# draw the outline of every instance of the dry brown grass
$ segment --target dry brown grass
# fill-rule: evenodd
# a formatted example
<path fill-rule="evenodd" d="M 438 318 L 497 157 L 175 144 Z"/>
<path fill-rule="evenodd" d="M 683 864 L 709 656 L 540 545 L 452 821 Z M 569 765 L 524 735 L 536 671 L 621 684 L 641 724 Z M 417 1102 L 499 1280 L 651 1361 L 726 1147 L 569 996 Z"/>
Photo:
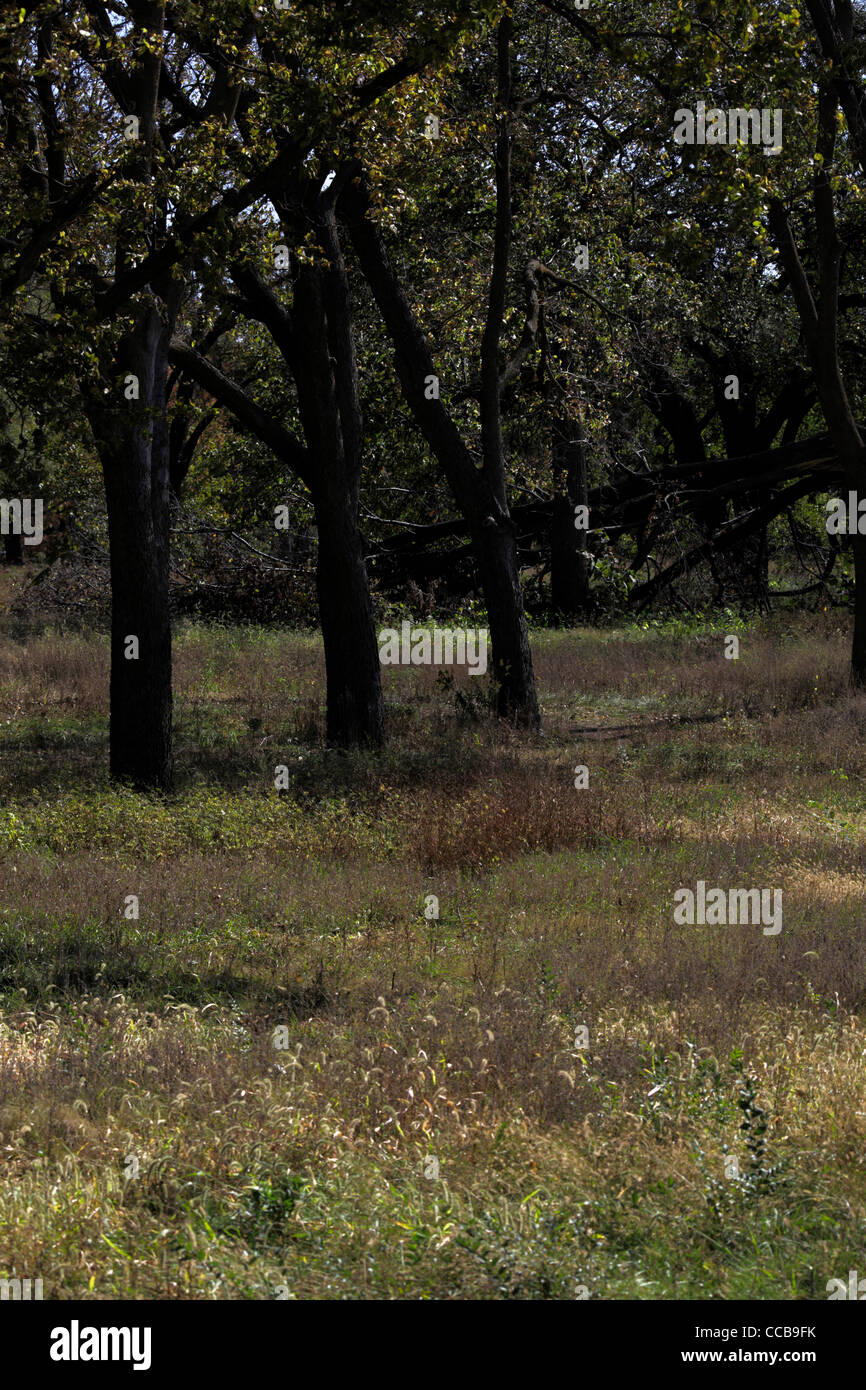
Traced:
<path fill-rule="evenodd" d="M 104 651 L 98 640 L 49 638 L 0 653 L 0 702 L 6 725 L 0 820 L 0 1273 L 44 1278 L 47 1297 L 270 1297 L 284 1284 L 295 1297 L 571 1298 L 582 1284 L 596 1297 L 822 1297 L 826 1281 L 857 1265 L 865 1222 L 866 949 L 863 832 L 864 701 L 843 690 L 843 640 L 824 629 L 786 644 L 774 630 L 742 634 L 740 663 L 724 662 L 717 640 L 603 635 L 541 635 L 535 647 L 547 717 L 543 736 L 526 740 L 496 726 L 426 672 L 386 671 L 392 745 L 383 755 L 342 757 L 321 747 L 321 653 L 315 638 L 191 630 L 178 645 L 181 786 L 168 802 L 116 792 L 104 782 Z M 712 884 L 783 889 L 782 935 L 765 938 L 759 926 L 677 927 L 672 894 L 701 878 Z M 741 1125 L 749 1085 L 767 1116 L 767 1162 L 752 1171 Z M 297 773 L 291 796 L 272 791 L 273 764 L 287 758 Z M 743 1183 L 722 1181 L 725 1148 L 741 1156 Z M 573 788 L 573 767 L 590 766 L 590 790 Z M 139 896 L 140 919 L 121 915 L 127 894 Z M 426 895 L 439 898 L 439 921 L 424 920 Z M 720 716 L 679 728 L 670 715 Z"/>

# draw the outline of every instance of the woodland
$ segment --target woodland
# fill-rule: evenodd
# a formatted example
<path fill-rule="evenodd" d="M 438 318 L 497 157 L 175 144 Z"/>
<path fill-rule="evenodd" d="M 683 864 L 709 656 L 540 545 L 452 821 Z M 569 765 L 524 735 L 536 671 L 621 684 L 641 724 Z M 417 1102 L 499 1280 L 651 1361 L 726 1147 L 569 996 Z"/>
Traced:
<path fill-rule="evenodd" d="M 0 11 L 0 1298 L 39 1279 L 48 1299 L 855 1299 L 866 1246 L 866 967 L 863 768 L 866 755 L 866 8 L 846 0 L 379 0 L 37 0 Z"/>
<path fill-rule="evenodd" d="M 766 612 L 775 594 L 847 604 L 852 612 L 851 677 L 866 680 L 866 586 L 856 583 L 866 544 L 857 530 L 841 543 L 825 525 L 825 501 L 863 486 L 864 446 L 860 430 L 863 160 L 866 156 L 861 17 L 850 3 L 733 5 L 717 23 L 712 4 L 455 6 L 358 4 L 31 5 L 7 12 L 2 28 L 2 477 L 5 497 L 43 497 L 55 561 L 107 561 L 111 619 L 111 772 L 118 779 L 165 790 L 172 785 L 171 627 L 176 609 L 217 614 L 227 569 L 242 556 L 260 564 L 231 597 L 234 615 L 258 617 L 253 595 L 315 559 L 315 594 L 287 614 L 320 625 L 327 672 L 327 739 L 338 746 L 380 745 L 386 736 L 375 632 L 374 596 L 435 611 L 477 601 L 489 622 L 497 715 L 533 730 L 539 718 L 526 611 L 554 624 L 712 604 Z M 768 153 L 748 124 L 704 139 L 705 111 L 780 120 L 779 147 Z M 700 102 L 702 130 L 687 144 L 688 122 Z M 7 559 L 22 559 L 21 537 L 8 533 Z M 123 655 L 130 633 L 140 642 L 137 661 Z"/>

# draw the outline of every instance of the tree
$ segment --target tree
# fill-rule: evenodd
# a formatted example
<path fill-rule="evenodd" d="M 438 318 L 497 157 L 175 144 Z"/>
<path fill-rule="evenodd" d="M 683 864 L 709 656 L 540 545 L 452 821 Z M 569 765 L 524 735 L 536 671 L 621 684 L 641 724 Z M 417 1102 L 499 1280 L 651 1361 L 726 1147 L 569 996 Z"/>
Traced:
<path fill-rule="evenodd" d="M 496 208 L 486 310 L 480 344 L 480 468 L 438 390 L 439 380 L 431 349 L 397 273 L 373 211 L 369 178 L 359 163 L 338 204 L 348 226 L 361 271 L 369 284 L 393 344 L 396 369 L 405 399 L 420 430 L 451 487 L 456 504 L 468 521 L 490 627 L 499 715 L 534 729 L 540 721 L 520 580 L 514 526 L 509 513 L 501 398 L 527 356 L 537 326 L 538 293 L 531 270 L 527 272 L 527 318 L 523 342 L 505 365 L 501 353 L 511 251 L 512 57 L 513 23 L 508 15 L 500 19 L 497 31 L 497 98 L 499 110 L 494 153 Z"/>
<path fill-rule="evenodd" d="M 164 0 L 132 0 L 122 13 L 87 0 L 85 27 L 74 4 L 45 4 L 20 11 L 28 37 L 13 33 L 0 57 L 1 95 L 15 118 L 7 155 L 19 197 L 2 285 L 10 295 L 41 265 L 49 281 L 62 328 L 44 333 L 45 346 L 68 350 L 68 336 L 78 339 L 61 377 L 77 379 L 103 464 L 109 520 L 112 582 L 111 772 L 138 785 L 166 789 L 171 785 L 171 641 L 168 600 L 171 441 L 167 420 L 168 351 L 191 258 L 229 233 L 232 219 L 285 183 L 340 120 L 352 122 L 448 47 L 466 19 L 462 8 L 440 17 L 440 6 L 397 6 L 398 31 L 389 36 L 378 4 L 365 4 L 354 17 L 315 13 L 302 3 L 254 16 L 241 0 L 231 0 L 216 13 L 200 3 L 176 6 Z M 43 169 L 31 196 L 27 172 L 34 140 Z M 10 77 L 9 54 L 23 71 Z"/>
<path fill-rule="evenodd" d="M 190 347 L 175 340 L 171 358 L 273 450 L 310 490 L 318 529 L 317 586 L 326 665 L 328 740 L 339 746 L 382 744 L 384 733 L 381 674 L 358 510 L 362 462 L 362 422 L 347 275 L 343 261 L 334 209 L 342 181 L 337 177 L 327 186 L 299 174 L 275 199 L 283 235 L 293 234 L 291 308 L 284 306 L 274 287 L 264 280 L 249 257 L 232 262 L 231 277 L 238 292 L 233 301 L 244 317 L 262 322 L 292 376 L 306 448 L 283 421 L 293 412 L 284 395 L 281 421 Z M 303 247 L 307 228 L 316 249 Z"/>
<path fill-rule="evenodd" d="M 840 149 L 837 118 L 841 103 L 847 121 L 851 147 L 861 175 L 866 171 L 866 125 L 862 116 L 866 107 L 861 76 L 854 76 L 845 52 L 853 34 L 853 7 L 844 0 L 833 7 L 815 0 L 808 5 L 827 66 L 816 74 L 814 171 L 811 198 L 811 257 L 814 267 L 811 277 L 798 245 L 792 218 L 791 200 L 778 191 L 769 201 L 768 220 L 800 319 L 805 345 L 826 424 L 841 463 L 848 489 L 866 497 L 866 439 L 856 419 L 853 395 L 843 359 L 840 342 L 840 296 L 845 249 L 837 208 L 837 190 L 844 186 L 842 168 L 845 151 Z M 855 687 L 866 688 L 866 537 L 858 532 L 853 538 L 855 582 L 851 675 Z"/>

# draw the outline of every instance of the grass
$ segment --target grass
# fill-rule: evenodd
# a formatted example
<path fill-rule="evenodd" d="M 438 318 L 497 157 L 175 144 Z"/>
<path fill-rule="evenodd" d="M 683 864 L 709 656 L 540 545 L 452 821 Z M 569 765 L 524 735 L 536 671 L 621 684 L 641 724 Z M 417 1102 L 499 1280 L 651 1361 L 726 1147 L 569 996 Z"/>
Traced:
<path fill-rule="evenodd" d="M 323 747 L 323 663 L 316 635 L 190 627 L 180 633 L 175 652 L 178 789 L 171 798 L 133 796 L 106 782 L 107 662 L 104 638 L 46 633 L 0 649 L 0 1277 L 42 1277 L 47 1298 L 825 1299 L 827 1282 L 866 1260 L 866 962 L 863 781 L 866 702 L 845 687 L 846 636 L 823 614 L 806 631 L 771 622 L 740 629 L 740 661 L 725 661 L 722 628 L 533 633 L 545 732 L 524 738 L 491 724 L 475 678 L 387 668 L 384 673 L 390 743 L 383 755 L 341 755 Z M 785 926 L 777 938 L 755 926 L 679 927 L 673 921 L 673 892 L 702 878 L 712 885 L 782 888 Z M 274 790 L 274 767 L 291 768 L 291 792 Z M 589 790 L 574 789 L 574 766 L 589 767 Z"/>

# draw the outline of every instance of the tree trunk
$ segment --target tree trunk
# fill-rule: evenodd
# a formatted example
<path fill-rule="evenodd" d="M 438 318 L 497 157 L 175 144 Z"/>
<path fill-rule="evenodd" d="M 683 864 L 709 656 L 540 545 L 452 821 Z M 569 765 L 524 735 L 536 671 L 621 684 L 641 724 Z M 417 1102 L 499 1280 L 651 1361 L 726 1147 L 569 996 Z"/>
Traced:
<path fill-rule="evenodd" d="M 325 652 L 327 696 L 327 743 L 344 748 L 359 745 L 380 746 L 384 740 L 384 719 L 380 665 L 372 607 L 361 536 L 351 501 L 345 494 L 334 497 L 319 495 L 314 497 L 318 536 L 317 585 L 319 612 Z"/>
<path fill-rule="evenodd" d="M 23 552 L 22 539 L 21 534 L 10 533 L 3 537 L 5 561 L 7 564 L 22 565 L 24 561 L 23 558 Z"/>
<path fill-rule="evenodd" d="M 493 674 L 497 695 L 497 714 L 517 724 L 533 729 L 539 728 L 540 720 L 528 632 L 520 587 L 517 549 L 512 524 L 507 522 L 499 526 L 484 526 L 472 534 L 478 563 L 480 580 L 487 607 L 493 655 Z"/>
<path fill-rule="evenodd" d="M 851 654 L 851 677 L 853 685 L 860 690 L 866 688 L 866 536 L 857 535 L 853 539 L 854 567 L 855 572 L 854 615 L 854 623 Z"/>
<path fill-rule="evenodd" d="M 567 495 L 557 492 L 553 500 L 550 537 L 551 559 L 551 606 L 556 619 L 572 622 L 587 618 L 591 606 L 589 583 L 591 564 L 589 553 L 583 548 L 582 533 L 575 530 L 573 505 Z"/>
<path fill-rule="evenodd" d="M 589 580 L 591 568 L 590 557 L 586 547 L 586 531 L 575 527 L 575 505 L 588 507 L 588 484 L 585 446 L 580 425 L 570 427 L 579 431 L 577 439 L 562 435 L 560 422 L 555 422 L 553 477 L 554 483 L 550 538 L 551 550 L 551 602 L 554 613 L 562 619 L 573 620 L 586 617 L 590 608 Z"/>
<path fill-rule="evenodd" d="M 852 539 L 854 566 L 854 620 L 852 638 L 850 671 L 852 684 L 859 689 L 866 689 L 866 537 L 858 532 Z M 856 493 L 859 500 L 866 497 L 866 447 L 854 422 L 841 413 L 835 422 L 837 447 L 844 466 L 847 489 Z"/>
<path fill-rule="evenodd" d="M 153 304 L 138 309 L 136 329 L 121 341 L 117 359 L 121 371 L 102 375 L 110 382 L 111 406 L 92 400 L 89 414 L 103 468 L 107 506 L 112 596 L 110 705 L 110 770 L 113 778 L 143 788 L 169 790 L 172 783 L 172 724 L 171 631 L 169 605 L 169 458 L 165 395 L 169 328 Z M 138 378 L 139 400 L 126 400 L 124 394 L 128 373 Z"/>
<path fill-rule="evenodd" d="M 770 226 L 776 240 L 782 264 L 789 277 L 827 429 L 842 465 L 848 488 L 862 497 L 866 494 L 866 442 L 860 432 L 851 404 L 838 350 L 839 291 L 843 248 L 837 230 L 833 184 L 830 174 L 834 158 L 837 133 L 837 90 L 824 78 L 819 82 L 817 149 L 821 160 L 812 184 L 819 291 L 816 299 L 799 253 L 787 213 L 779 199 L 771 198 L 768 209 Z M 854 687 L 866 688 L 866 550 L 862 536 L 854 536 L 855 610 L 850 673 Z M 813 6 L 813 19 L 819 13 Z"/>
<path fill-rule="evenodd" d="M 323 274 L 317 267 L 303 266 L 296 283 L 297 330 L 268 285 L 257 276 L 236 271 L 236 282 L 246 296 L 248 311 L 269 327 L 295 378 L 299 408 L 308 449 L 302 449 L 295 438 L 240 387 L 179 341 L 172 344 L 172 359 L 187 370 L 303 481 L 312 493 L 319 535 L 317 586 L 326 665 L 328 742 L 339 746 L 382 745 L 384 738 L 381 674 L 362 539 L 358 526 L 360 462 L 360 427 L 350 418 L 358 412 L 354 355 L 342 342 L 330 347 L 323 294 Z M 297 539 L 297 553 L 302 556 L 310 551 L 309 537 L 303 532 Z M 342 390 L 338 389 L 335 372 L 341 373 Z"/>
<path fill-rule="evenodd" d="M 317 461 L 312 490 L 318 530 L 317 591 L 326 662 L 328 743 L 343 747 L 359 745 L 382 746 L 385 737 L 380 665 L 363 544 L 358 525 L 363 430 L 348 284 L 330 195 L 316 197 L 317 228 L 328 259 L 327 267 L 304 265 L 298 271 L 294 292 L 296 349 L 292 355 L 300 416 L 311 456 Z"/>
<path fill-rule="evenodd" d="M 496 152 L 497 207 L 495 247 L 482 349 L 481 407 L 483 468 L 479 470 L 447 406 L 439 396 L 427 397 L 425 384 L 438 377 L 429 344 L 412 309 L 404 287 L 395 272 L 381 232 L 370 216 L 369 187 L 359 165 L 355 181 L 347 186 L 342 203 L 360 266 L 378 306 L 395 349 L 395 366 L 407 404 L 453 492 L 455 502 L 471 527 L 484 599 L 488 609 L 499 713 L 531 728 L 539 726 L 539 714 L 512 524 L 508 514 L 501 420 L 501 397 L 505 373 L 500 373 L 498 358 L 507 281 L 510 216 L 510 137 L 507 114 L 501 117 Z M 499 96 L 504 108 L 508 103 L 511 21 L 503 18 L 498 29 Z"/>

